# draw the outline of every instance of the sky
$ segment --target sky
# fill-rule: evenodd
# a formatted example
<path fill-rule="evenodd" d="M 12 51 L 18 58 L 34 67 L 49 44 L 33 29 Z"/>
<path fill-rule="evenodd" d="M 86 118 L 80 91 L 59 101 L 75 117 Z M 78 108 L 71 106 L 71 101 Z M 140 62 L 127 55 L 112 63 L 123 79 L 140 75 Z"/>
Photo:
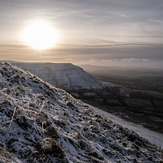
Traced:
<path fill-rule="evenodd" d="M 0 0 L 0 60 L 7 60 L 31 61 L 52 62 L 71 62 L 75 64 L 90 64 L 106 66 L 131 66 L 157 68 L 163 68 L 163 0 Z M 20 36 L 23 29 L 30 24 L 30 22 L 36 20 L 44 20 L 50 23 L 59 33 L 60 37 L 56 45 L 51 49 L 40 51 L 33 49 L 23 43 Z"/>

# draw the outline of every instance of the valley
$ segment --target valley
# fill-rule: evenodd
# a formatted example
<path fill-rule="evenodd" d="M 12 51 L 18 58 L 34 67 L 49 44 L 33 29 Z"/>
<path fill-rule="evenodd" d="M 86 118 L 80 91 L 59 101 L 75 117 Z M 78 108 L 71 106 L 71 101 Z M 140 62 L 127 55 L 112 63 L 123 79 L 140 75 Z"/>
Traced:
<path fill-rule="evenodd" d="M 163 134 L 163 96 L 159 93 L 155 93 L 147 91 L 139 91 L 141 90 L 127 88 L 123 86 L 118 85 L 118 83 L 115 84 L 111 82 L 104 82 L 98 78 L 94 77 L 79 67 L 69 63 L 24 63 L 19 62 L 15 63 L 12 63 L 23 69 L 31 72 L 39 77 L 43 80 L 57 87 L 64 89 L 76 98 L 101 109 L 108 112 L 127 120 L 143 126 L 147 128 Z M 138 75 L 138 73 L 134 73 L 130 72 L 130 76 Z M 142 72 L 146 75 L 147 73 Z M 98 72 L 95 68 L 96 72 Z M 119 82 L 121 81 L 119 78 Z M 113 74 L 116 75 L 116 73 Z"/>

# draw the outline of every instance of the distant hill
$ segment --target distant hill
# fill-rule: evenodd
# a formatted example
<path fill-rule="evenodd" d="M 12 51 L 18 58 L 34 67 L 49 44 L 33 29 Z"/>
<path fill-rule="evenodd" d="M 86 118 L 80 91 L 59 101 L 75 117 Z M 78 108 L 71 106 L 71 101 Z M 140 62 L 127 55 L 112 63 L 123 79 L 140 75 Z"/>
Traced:
<path fill-rule="evenodd" d="M 103 89 L 106 85 L 107 84 L 101 81 L 89 74 L 81 68 L 77 66 L 70 63 L 35 63 L 19 62 L 15 62 L 17 63 L 12 63 L 23 69 L 31 72 L 39 77 L 45 81 L 46 81 L 54 85 L 54 86 L 68 90 L 91 89 Z M 109 83 L 111 86 L 115 84 L 113 84 L 108 82 L 107 85 L 108 87 Z"/>

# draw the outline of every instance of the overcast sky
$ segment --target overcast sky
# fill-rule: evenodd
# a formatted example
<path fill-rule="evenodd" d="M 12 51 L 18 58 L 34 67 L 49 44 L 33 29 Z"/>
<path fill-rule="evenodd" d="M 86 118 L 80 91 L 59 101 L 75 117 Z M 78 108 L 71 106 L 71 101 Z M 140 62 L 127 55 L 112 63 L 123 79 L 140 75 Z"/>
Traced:
<path fill-rule="evenodd" d="M 160 63 L 157 65 L 161 66 L 163 59 L 163 0 L 0 0 L 0 49 L 0 59 L 11 59 L 32 61 L 75 62 L 81 62 L 100 65 L 101 64 L 107 65 L 116 62 L 138 62 L 143 64 L 152 63 Z M 21 31 L 30 23 L 28 22 L 39 19 L 40 19 L 50 22 L 59 32 L 61 36 L 57 47 L 47 51 L 41 52 L 41 54 L 37 54 L 38 52 L 23 46 L 20 37 Z"/>

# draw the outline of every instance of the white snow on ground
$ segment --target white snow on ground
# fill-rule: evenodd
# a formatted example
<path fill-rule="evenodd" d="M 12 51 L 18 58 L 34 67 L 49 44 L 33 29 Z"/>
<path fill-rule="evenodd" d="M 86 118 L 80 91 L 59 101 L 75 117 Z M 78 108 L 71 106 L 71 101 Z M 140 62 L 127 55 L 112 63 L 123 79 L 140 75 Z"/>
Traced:
<path fill-rule="evenodd" d="M 78 89 L 102 89 L 106 86 L 108 86 L 113 87 L 118 85 L 116 85 L 108 82 L 104 82 L 100 80 L 99 80 L 86 72 L 81 68 L 77 66 L 70 63 L 37 63 L 19 62 L 15 62 L 14 64 L 19 67 L 36 75 L 43 80 L 57 87 L 67 89 L 65 90 Z"/>
<path fill-rule="evenodd" d="M 143 126 L 130 122 L 129 122 L 118 117 L 114 115 L 104 111 L 100 109 L 90 105 L 90 107 L 97 111 L 97 112 L 102 114 L 102 115 L 107 117 L 111 119 L 112 121 L 121 125 L 124 127 L 125 127 L 132 130 L 138 134 L 140 136 L 147 139 L 150 142 L 158 146 L 158 147 L 162 147 L 163 149 L 163 134 L 158 133 L 145 128 Z"/>
<path fill-rule="evenodd" d="M 163 150 L 154 145 L 134 132 L 110 120 L 110 118 L 103 116 L 91 108 L 86 104 L 74 98 L 63 90 L 55 88 L 55 87 L 39 79 L 38 77 L 31 74 L 7 63 L 0 63 L 0 163 L 63 163 L 115 163 L 136 163 L 134 162 L 143 163 L 141 162 L 155 163 L 163 161 Z"/>

